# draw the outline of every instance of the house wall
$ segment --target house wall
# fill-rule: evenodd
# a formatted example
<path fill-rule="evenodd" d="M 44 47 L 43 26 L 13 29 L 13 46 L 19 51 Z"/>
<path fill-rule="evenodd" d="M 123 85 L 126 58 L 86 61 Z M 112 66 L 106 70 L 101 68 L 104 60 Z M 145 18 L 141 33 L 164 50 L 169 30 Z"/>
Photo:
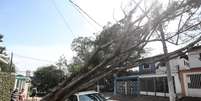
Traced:
<path fill-rule="evenodd" d="M 17 89 L 15 88 L 19 89 L 20 92 L 23 88 L 24 90 L 25 97 L 27 100 L 28 97 L 29 89 L 31 85 L 30 82 L 29 77 L 28 77 L 21 75 L 17 75 L 15 79 L 15 82 L 14 89 Z"/>
<path fill-rule="evenodd" d="M 25 83 L 26 83 L 26 79 L 16 79 L 15 81 L 15 85 L 14 89 L 16 89 L 16 88 L 20 90 L 23 89 L 24 89 Z"/>
<path fill-rule="evenodd" d="M 173 59 L 169 61 L 171 69 L 172 74 L 173 73 L 176 73 L 180 70 L 190 69 L 189 63 L 188 60 L 187 60 L 183 58 L 178 57 L 178 58 Z M 166 74 L 166 68 L 167 70 L 166 66 L 158 66 L 160 67 L 156 69 L 156 74 Z"/>
<path fill-rule="evenodd" d="M 188 56 L 189 58 L 190 68 L 194 68 L 201 67 L 201 61 L 199 53 L 200 54 L 201 53 L 201 49 L 197 50 L 196 50 L 189 52 Z"/>
<path fill-rule="evenodd" d="M 172 76 L 174 76 L 175 91 L 176 95 L 180 97 L 182 95 L 181 78 L 179 75 L 179 70 L 189 70 L 190 68 L 189 61 L 184 58 L 176 57 L 178 58 L 175 58 L 169 61 L 170 63 L 171 70 L 172 74 Z M 158 63 L 153 64 L 149 64 L 151 65 L 150 68 L 149 72 L 146 71 L 149 69 L 144 69 L 142 65 L 141 65 L 139 69 L 140 73 L 139 79 L 140 78 L 146 78 L 163 77 L 167 77 L 166 75 L 166 71 L 167 67 L 165 66 L 163 66 L 159 65 L 159 61 Z M 170 95 L 168 93 L 156 92 L 150 92 L 140 91 L 140 94 L 145 95 L 151 95 L 162 96 L 166 96 Z"/>
<path fill-rule="evenodd" d="M 199 88 L 189 88 L 189 83 L 193 81 L 189 81 L 189 75 L 200 74 L 201 74 L 201 47 L 200 49 L 196 49 L 192 50 L 188 53 L 188 60 L 184 59 L 186 58 L 181 58 L 179 57 L 169 60 L 172 73 L 172 76 L 174 76 L 175 90 L 176 95 L 180 97 L 181 96 L 190 96 L 201 97 L 201 87 Z M 151 68 L 145 68 L 144 69 L 143 64 L 139 65 L 139 78 L 147 78 L 162 77 L 166 77 L 166 67 L 164 66 L 159 66 L 159 62 L 154 64 L 149 64 L 149 67 Z M 168 93 L 154 92 L 152 92 L 140 91 L 140 94 L 147 95 L 164 96 L 168 96 Z M 195 82 L 201 85 L 201 78 L 200 81 L 197 81 Z"/>
<path fill-rule="evenodd" d="M 190 80 L 190 76 L 193 75 L 197 74 L 201 74 L 201 61 L 200 57 L 201 49 L 200 47 L 197 47 L 188 52 L 188 58 L 189 68 L 185 68 L 185 65 L 184 68 L 180 69 L 179 73 L 180 75 L 181 80 L 182 96 L 186 96 L 201 97 L 201 87 L 199 88 L 189 88 L 189 84 L 193 82 L 198 83 L 196 84 L 201 84 L 201 80 L 199 81 L 200 80 L 192 81 Z"/>
<path fill-rule="evenodd" d="M 189 61 L 183 58 L 177 57 L 179 58 L 177 58 L 170 60 L 170 65 L 172 69 L 172 71 L 174 71 L 178 72 L 178 70 L 181 70 L 190 69 Z"/>
<path fill-rule="evenodd" d="M 185 96 L 186 96 L 201 97 L 201 92 L 200 94 L 201 90 L 201 87 L 197 88 L 190 88 L 189 89 L 188 84 L 192 82 L 196 82 L 196 84 L 201 84 L 201 80 L 199 81 L 200 80 L 196 81 L 191 81 L 189 77 L 191 75 L 201 74 L 201 67 L 199 68 L 193 68 L 189 70 L 185 70 L 181 71 L 180 75 L 182 76 L 182 95 Z"/>
<path fill-rule="evenodd" d="M 156 72 L 156 68 L 155 64 L 147 64 L 146 65 L 148 65 L 149 68 L 145 68 L 145 66 L 144 67 L 145 64 L 141 64 L 140 66 L 139 64 L 139 73 L 142 74 L 154 74 Z"/>

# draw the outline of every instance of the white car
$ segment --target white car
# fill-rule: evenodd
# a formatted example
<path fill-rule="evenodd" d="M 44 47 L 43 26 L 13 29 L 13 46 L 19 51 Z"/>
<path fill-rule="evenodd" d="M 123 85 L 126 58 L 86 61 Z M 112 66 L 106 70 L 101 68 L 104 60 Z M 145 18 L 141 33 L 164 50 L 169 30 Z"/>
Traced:
<path fill-rule="evenodd" d="M 73 95 L 72 95 L 67 99 L 65 100 L 68 101 L 115 101 L 113 100 L 109 100 L 104 97 L 103 94 L 101 94 L 95 91 L 83 91 L 85 92 L 80 92 L 76 93 Z"/>

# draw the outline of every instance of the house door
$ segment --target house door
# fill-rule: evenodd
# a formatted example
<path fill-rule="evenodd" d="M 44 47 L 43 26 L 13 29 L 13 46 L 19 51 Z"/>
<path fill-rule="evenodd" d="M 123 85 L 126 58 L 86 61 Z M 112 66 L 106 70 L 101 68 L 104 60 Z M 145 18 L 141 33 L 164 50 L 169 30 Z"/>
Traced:
<path fill-rule="evenodd" d="M 187 87 L 188 85 L 187 90 L 188 96 L 197 97 L 201 97 L 201 73 L 195 73 L 193 74 L 188 74 L 186 78 L 187 80 Z"/>

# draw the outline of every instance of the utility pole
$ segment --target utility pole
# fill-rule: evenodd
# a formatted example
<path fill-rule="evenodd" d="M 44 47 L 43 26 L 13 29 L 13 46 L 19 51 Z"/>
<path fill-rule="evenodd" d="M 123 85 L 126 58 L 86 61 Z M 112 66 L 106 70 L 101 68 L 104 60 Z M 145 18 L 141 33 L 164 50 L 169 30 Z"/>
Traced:
<path fill-rule="evenodd" d="M 9 66 L 10 72 L 11 74 L 12 70 L 13 58 L 13 53 L 11 53 L 11 57 Z"/>
<path fill-rule="evenodd" d="M 168 82 L 169 97 L 169 101 L 175 101 L 176 100 L 175 97 L 174 89 L 173 80 L 171 73 L 171 69 L 168 57 L 168 51 L 165 39 L 165 33 L 164 33 L 162 25 L 160 23 L 159 27 L 160 35 L 161 35 L 162 43 L 163 47 L 164 55 L 166 58 L 165 57 L 164 61 L 166 65 L 167 78 Z"/>

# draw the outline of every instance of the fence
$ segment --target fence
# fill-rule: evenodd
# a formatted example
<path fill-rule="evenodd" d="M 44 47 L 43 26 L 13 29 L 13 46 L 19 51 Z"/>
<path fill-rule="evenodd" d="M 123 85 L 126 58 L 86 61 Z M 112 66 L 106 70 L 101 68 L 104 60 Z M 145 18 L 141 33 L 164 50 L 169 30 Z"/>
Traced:
<path fill-rule="evenodd" d="M 14 86 L 15 80 L 15 75 L 10 73 L 0 72 L 0 101 L 10 101 L 11 92 Z"/>
<path fill-rule="evenodd" d="M 114 94 L 117 95 L 115 94 L 120 95 L 135 96 L 139 95 L 139 81 L 138 77 L 116 77 L 114 83 Z"/>
<path fill-rule="evenodd" d="M 201 89 L 201 74 L 191 74 L 190 76 L 189 74 L 190 82 L 188 84 L 188 88 L 197 89 Z"/>
<path fill-rule="evenodd" d="M 140 78 L 140 93 L 144 95 L 148 95 L 163 96 L 167 96 L 167 95 L 169 91 L 168 90 L 168 86 L 167 77 L 148 77 L 144 78 Z M 175 82 L 174 82 L 173 81 L 174 86 L 174 91 L 175 89 Z M 174 81 L 174 77 L 173 78 L 172 76 L 173 80 Z"/>
<path fill-rule="evenodd" d="M 189 73 L 185 76 L 187 76 L 185 81 L 186 81 L 184 85 L 186 85 L 186 92 L 185 92 L 187 96 L 197 97 L 201 97 L 201 92 L 200 94 L 201 90 L 201 72 L 192 72 L 190 73 Z"/>

